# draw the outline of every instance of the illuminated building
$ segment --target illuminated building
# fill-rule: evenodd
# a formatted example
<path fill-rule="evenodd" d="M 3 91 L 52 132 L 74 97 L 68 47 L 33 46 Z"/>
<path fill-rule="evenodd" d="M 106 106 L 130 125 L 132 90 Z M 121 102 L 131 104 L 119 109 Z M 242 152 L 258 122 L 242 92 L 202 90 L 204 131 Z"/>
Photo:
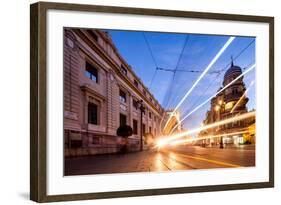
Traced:
<path fill-rule="evenodd" d="M 226 89 L 211 100 L 211 107 L 209 111 L 207 111 L 205 120 L 203 122 L 204 126 L 205 125 L 212 123 L 248 112 L 247 105 L 248 99 L 245 94 L 246 88 L 242 77 L 237 80 Z M 233 133 L 248 130 L 255 122 L 255 118 L 254 117 L 239 121 L 220 126 L 200 132 L 198 138 L 208 135 L 216 135 L 221 134 L 221 137 L 213 138 L 205 140 L 199 140 L 198 143 L 204 146 L 217 146 L 222 142 L 224 146 L 231 145 L 239 145 L 247 143 L 255 143 L 255 131 L 251 135 L 251 140 L 246 139 L 245 135 L 223 136 L 223 133 Z M 229 69 L 225 73 L 223 82 L 223 86 L 225 86 L 242 74 L 242 69 L 238 66 L 233 64 L 233 60 Z"/>

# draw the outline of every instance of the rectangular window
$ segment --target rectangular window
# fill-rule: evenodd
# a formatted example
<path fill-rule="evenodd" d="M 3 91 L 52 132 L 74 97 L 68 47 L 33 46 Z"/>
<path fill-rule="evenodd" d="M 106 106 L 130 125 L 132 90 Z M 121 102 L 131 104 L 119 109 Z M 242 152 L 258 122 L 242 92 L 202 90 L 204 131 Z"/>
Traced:
<path fill-rule="evenodd" d="M 136 111 L 138 108 L 138 102 L 137 101 L 133 99 L 133 106 L 135 109 Z"/>
<path fill-rule="evenodd" d="M 98 123 L 98 106 L 96 104 L 92 103 L 89 102 L 88 105 L 88 122 L 89 124 L 93 124 L 97 125 Z"/>
<path fill-rule="evenodd" d="M 149 113 L 149 117 L 151 120 L 152 116 L 151 112 L 149 112 Z"/>
<path fill-rule="evenodd" d="M 121 66 L 121 72 L 125 75 L 127 75 L 127 70 L 122 64 Z"/>
<path fill-rule="evenodd" d="M 85 76 L 87 77 L 93 81 L 97 83 L 98 83 L 98 70 L 91 64 L 87 62 L 86 61 Z"/>
<path fill-rule="evenodd" d="M 154 116 L 154 122 L 156 122 L 156 116 Z"/>
<path fill-rule="evenodd" d="M 152 133 L 152 129 L 150 125 L 149 130 L 150 135 Z"/>
<path fill-rule="evenodd" d="M 122 126 L 126 125 L 126 115 L 120 113 L 120 126 Z"/>
<path fill-rule="evenodd" d="M 122 90 L 120 88 L 119 93 L 120 102 L 126 103 L 126 93 Z"/>
<path fill-rule="evenodd" d="M 138 81 L 136 80 L 134 80 L 134 84 L 137 88 L 138 86 Z"/>
<path fill-rule="evenodd" d="M 137 135 L 138 133 L 138 121 L 134 119 L 133 122 L 133 134 Z"/>

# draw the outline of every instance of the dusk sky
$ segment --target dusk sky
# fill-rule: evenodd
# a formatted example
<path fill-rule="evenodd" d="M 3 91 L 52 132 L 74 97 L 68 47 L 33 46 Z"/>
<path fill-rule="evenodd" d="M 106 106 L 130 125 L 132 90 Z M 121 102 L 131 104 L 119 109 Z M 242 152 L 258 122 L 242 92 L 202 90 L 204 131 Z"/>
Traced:
<path fill-rule="evenodd" d="M 178 34 L 151 32 L 119 31 L 107 30 L 110 34 L 119 52 L 122 56 L 133 69 L 137 75 L 150 90 L 155 97 L 165 109 L 174 108 L 190 88 L 200 75 L 202 73 L 187 72 L 177 71 L 172 81 L 173 73 L 171 72 L 158 70 L 152 83 L 151 82 L 157 66 L 162 68 L 184 70 L 190 70 L 203 71 L 230 37 L 228 36 L 190 34 Z M 231 57 L 235 58 L 243 49 L 250 45 L 238 58 L 234 60 L 234 64 L 242 68 L 246 68 L 255 63 L 255 38 L 251 37 L 237 37 L 235 39 L 211 68 L 183 103 L 179 109 L 182 115 L 186 114 L 214 94 L 221 87 L 225 71 L 230 67 Z M 206 111 L 211 108 L 209 102 L 197 111 L 188 117 L 184 122 L 184 128 L 191 129 L 199 126 L 205 118 Z M 249 110 L 255 109 L 255 94 L 256 90 L 254 84 L 249 91 L 247 95 L 249 99 L 247 106 Z M 244 81 L 247 88 L 255 78 L 255 69 L 254 69 L 244 76 Z M 222 70 L 225 69 L 221 74 L 212 74 L 212 71 Z M 149 50 L 149 45 L 152 51 L 152 55 Z M 152 56 L 153 55 L 157 65 L 154 62 Z M 171 81 L 173 85 L 170 87 Z"/>

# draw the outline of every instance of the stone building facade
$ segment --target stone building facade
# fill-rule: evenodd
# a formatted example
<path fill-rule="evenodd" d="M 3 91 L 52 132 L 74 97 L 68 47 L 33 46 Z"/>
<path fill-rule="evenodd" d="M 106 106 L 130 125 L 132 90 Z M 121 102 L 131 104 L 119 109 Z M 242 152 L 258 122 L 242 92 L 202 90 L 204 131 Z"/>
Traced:
<path fill-rule="evenodd" d="M 207 111 L 205 120 L 203 121 L 203 125 L 207 125 L 229 118 L 237 116 L 241 114 L 249 112 L 246 105 L 249 99 L 247 97 L 245 91 L 246 91 L 246 87 L 243 80 L 243 76 L 242 76 L 223 91 L 211 100 L 211 107 L 209 111 Z M 247 140 L 247 143 L 255 143 L 255 131 L 250 127 L 254 127 L 255 121 L 255 117 L 250 118 L 239 121 L 234 121 L 231 123 L 219 126 L 209 129 L 200 132 L 199 137 L 203 138 L 206 136 L 220 136 L 216 137 L 202 140 L 198 140 L 198 144 L 206 146 L 217 146 L 221 144 L 225 146 L 229 145 L 234 146 L 232 145 L 238 146 L 245 143 Z M 239 66 L 235 65 L 232 60 L 230 68 L 226 72 L 224 76 L 223 85 L 224 87 L 235 79 L 242 74 L 242 70 Z M 241 133 L 244 132 L 248 132 L 244 134 L 237 134 L 229 135 L 229 133 Z"/>
<path fill-rule="evenodd" d="M 131 151 L 139 150 L 140 144 L 140 128 L 143 127 L 143 133 L 150 133 L 155 137 L 159 135 L 161 131 L 159 125 L 162 117 L 165 112 L 159 103 L 144 85 L 139 77 L 138 77 L 118 52 L 112 41 L 110 36 L 106 31 L 91 29 L 81 29 L 65 28 L 64 33 L 64 63 L 63 67 L 64 71 L 64 136 L 65 156 L 73 156 L 112 153 L 118 152 L 122 143 L 122 138 L 116 135 L 116 131 L 121 124 L 125 124 L 130 125 L 133 129 L 133 135 L 129 137 L 129 147 Z M 141 126 L 139 103 L 141 99 L 145 108 Z"/>

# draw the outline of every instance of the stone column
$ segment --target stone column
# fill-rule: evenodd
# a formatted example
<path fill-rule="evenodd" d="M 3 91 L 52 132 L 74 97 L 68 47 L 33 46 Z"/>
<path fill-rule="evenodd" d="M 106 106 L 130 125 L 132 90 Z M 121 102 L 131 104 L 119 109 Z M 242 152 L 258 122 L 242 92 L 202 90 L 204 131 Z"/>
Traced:
<path fill-rule="evenodd" d="M 88 122 L 88 102 L 89 100 L 87 95 L 85 94 L 86 95 L 85 98 L 84 113 L 84 122 L 87 126 Z"/>

